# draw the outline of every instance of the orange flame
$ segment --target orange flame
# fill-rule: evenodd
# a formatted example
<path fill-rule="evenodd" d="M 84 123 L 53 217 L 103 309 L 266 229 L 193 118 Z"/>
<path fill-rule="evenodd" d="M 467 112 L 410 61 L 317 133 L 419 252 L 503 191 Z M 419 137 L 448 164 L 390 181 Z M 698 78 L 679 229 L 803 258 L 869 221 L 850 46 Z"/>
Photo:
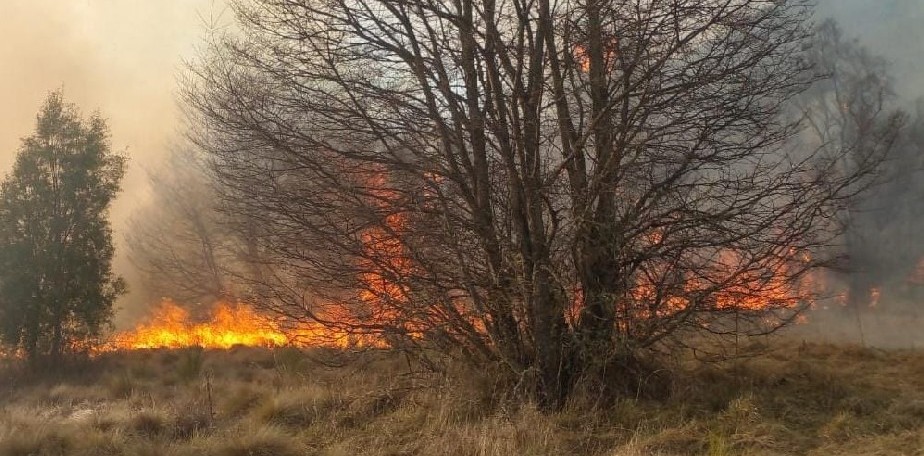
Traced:
<path fill-rule="evenodd" d="M 383 214 L 379 224 L 374 224 L 363 231 L 360 238 L 363 250 L 363 256 L 360 260 L 361 271 L 358 277 L 360 285 L 359 298 L 366 310 L 371 312 L 371 320 L 387 325 L 398 320 L 401 313 L 400 307 L 409 301 L 409 290 L 406 285 L 396 280 L 397 277 L 406 277 L 413 273 L 413 265 L 402 235 L 408 231 L 408 215 L 393 204 L 400 197 L 395 190 L 389 187 L 388 173 L 375 169 L 368 172 L 365 183 L 372 197 L 370 202 L 377 213 Z"/>
<path fill-rule="evenodd" d="M 258 314 L 250 307 L 240 303 L 234 304 L 219 302 L 213 307 L 209 320 L 198 324 L 192 322 L 188 311 L 170 300 L 165 300 L 159 305 L 148 323 L 138 325 L 133 331 L 116 334 L 110 343 L 112 349 L 177 348 L 199 346 L 205 348 L 215 348 L 226 349 L 237 345 L 270 347 L 285 345 L 290 342 L 290 337 L 281 330 L 275 322 Z"/>
<path fill-rule="evenodd" d="M 358 322 L 348 309 L 338 308 L 337 315 L 318 315 L 324 320 L 343 324 L 343 328 L 335 328 L 316 322 L 301 322 L 285 325 L 257 312 L 247 304 L 220 302 L 214 305 L 208 322 L 192 323 L 188 311 L 169 300 L 165 300 L 154 312 L 148 323 L 138 325 L 134 330 L 116 334 L 106 348 L 111 350 L 155 348 L 179 348 L 195 346 L 206 348 L 226 349 L 237 345 L 252 346 L 280 346 L 284 345 L 348 347 L 353 346 L 381 347 L 387 345 L 380 335 L 366 333 L 356 334 L 345 329 L 352 323 L 369 323 L 368 321 Z M 406 216 L 403 212 L 392 211 L 391 202 L 397 198 L 396 192 L 388 188 L 387 175 L 379 170 L 371 170 L 364 174 L 372 205 L 384 214 L 381 226 L 373 225 L 360 233 L 364 254 L 360 262 L 363 271 L 359 274 L 360 289 L 357 296 L 372 314 L 366 318 L 386 325 L 397 318 L 398 312 L 395 306 L 408 301 L 408 291 L 404 286 L 395 282 L 391 277 L 411 273 L 412 266 L 400 234 L 406 230 Z"/>
<path fill-rule="evenodd" d="M 730 250 L 718 251 L 711 262 L 698 271 L 685 271 L 675 274 L 670 270 L 670 266 L 652 265 L 637 275 L 629 288 L 624 301 L 613 303 L 619 311 L 636 318 L 647 319 L 668 317 L 689 309 L 693 306 L 699 309 L 721 311 L 751 311 L 756 312 L 785 309 L 798 309 L 805 305 L 812 306 L 816 294 L 822 290 L 822 285 L 814 273 L 798 273 L 813 260 L 808 253 L 791 249 L 779 258 L 771 259 L 759 265 L 749 265 L 746 258 Z M 572 303 L 566 310 L 566 321 L 575 325 L 584 302 L 584 293 L 580 285 L 575 285 L 572 291 Z M 642 240 L 650 246 L 659 245 L 664 239 L 662 231 L 656 230 L 644 235 Z"/>
<path fill-rule="evenodd" d="M 115 334 L 103 348 L 104 351 L 161 348 L 176 348 L 199 347 L 213 349 L 227 349 L 236 346 L 271 347 L 285 346 L 314 347 L 322 346 L 343 348 L 356 346 L 383 347 L 385 342 L 375 335 L 350 333 L 345 330 L 325 327 L 319 323 L 302 322 L 296 325 L 285 325 L 256 311 L 253 307 L 243 303 L 218 302 L 213 307 L 207 321 L 194 322 L 187 310 L 169 299 L 161 302 L 147 322 L 138 325 L 132 330 Z"/>
<path fill-rule="evenodd" d="M 572 57 L 578 69 L 584 73 L 589 73 L 591 64 L 588 47 L 582 44 L 576 44 L 572 49 Z M 604 65 L 605 71 L 612 71 L 619 53 L 619 41 L 617 37 L 612 37 L 606 40 L 604 51 Z"/>

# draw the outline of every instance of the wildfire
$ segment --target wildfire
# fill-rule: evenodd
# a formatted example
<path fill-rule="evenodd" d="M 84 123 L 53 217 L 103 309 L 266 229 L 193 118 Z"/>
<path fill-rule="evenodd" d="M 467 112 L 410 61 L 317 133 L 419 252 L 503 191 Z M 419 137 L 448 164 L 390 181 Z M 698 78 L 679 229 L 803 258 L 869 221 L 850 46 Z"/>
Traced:
<path fill-rule="evenodd" d="M 611 71 L 615 65 L 616 59 L 619 53 L 619 41 L 617 37 L 612 37 L 605 41 L 604 55 L 605 61 L 604 63 L 606 71 Z M 573 58 L 581 72 L 589 73 L 590 69 L 590 59 L 588 47 L 579 43 L 573 47 Z"/>
<path fill-rule="evenodd" d="M 198 347 L 224 349 L 239 345 L 268 347 L 290 345 L 305 347 L 383 347 L 387 345 L 381 334 L 373 328 L 399 324 L 413 336 L 422 334 L 426 326 L 423 322 L 402 318 L 411 300 L 410 291 L 398 278 L 413 275 L 415 267 L 403 239 L 409 224 L 406 214 L 390 206 L 399 194 L 389 188 L 385 174 L 370 171 L 366 184 L 372 198 L 371 204 L 381 218 L 360 233 L 363 250 L 358 277 L 358 314 L 355 309 L 334 307 L 317 316 L 328 325 L 313 321 L 285 322 L 260 313 L 246 304 L 222 302 L 216 303 L 206 321 L 195 322 L 186 309 L 169 300 L 162 302 L 148 321 L 127 332 L 116 334 L 104 349 L 112 350 Z M 670 316 L 694 306 L 700 309 L 719 311 L 731 310 L 756 311 L 779 309 L 794 309 L 805 303 L 816 286 L 812 277 L 794 280 L 800 267 L 811 261 L 807 253 L 792 250 L 758 265 L 751 264 L 749 258 L 729 250 L 719 251 L 700 268 L 675 273 L 671 264 L 653 264 L 636 276 L 623 301 L 613 304 L 625 307 L 619 310 L 644 318 L 658 318 Z M 566 317 L 573 324 L 579 314 L 584 291 L 575 286 L 574 299 Z M 649 247 L 664 243 L 664 233 L 655 229 L 642 239 Z M 465 306 L 460 304 L 456 311 L 483 332 L 483 321 L 466 312 Z M 880 291 L 876 288 L 869 298 L 873 306 L 878 300 Z M 349 327 L 366 327 L 366 333 L 358 334 L 349 331 Z"/>
<path fill-rule="evenodd" d="M 290 337 L 282 331 L 275 322 L 258 314 L 250 307 L 240 303 L 234 304 L 219 302 L 213 308 L 208 320 L 200 323 L 192 322 L 188 311 L 170 300 L 165 300 L 158 307 L 148 323 L 139 324 L 134 330 L 117 334 L 113 338 L 110 344 L 113 349 L 178 348 L 195 346 L 225 349 L 238 345 L 255 346 L 281 346 L 290 342 Z"/>
<path fill-rule="evenodd" d="M 370 193 L 370 204 L 381 218 L 361 233 L 363 256 L 360 260 L 361 271 L 358 276 L 360 287 L 358 296 L 370 318 L 373 322 L 389 325 L 401 320 L 402 307 L 409 302 L 409 291 L 407 286 L 395 278 L 410 276 L 413 272 L 414 267 L 402 237 L 408 230 L 407 214 L 395 207 L 394 202 L 399 199 L 398 193 L 391 188 L 387 173 L 373 168 L 365 177 L 365 184 Z"/>
<path fill-rule="evenodd" d="M 265 347 L 292 345 L 303 347 L 323 346 L 344 348 L 353 346 L 380 347 L 387 345 L 381 337 L 373 333 L 357 334 L 346 329 L 352 323 L 369 323 L 369 321 L 356 321 L 355 315 L 330 309 L 319 319 L 343 324 L 343 329 L 308 321 L 283 323 L 257 311 L 247 304 L 219 302 L 214 305 L 208 318 L 200 322 L 193 321 L 189 312 L 178 304 L 168 299 L 160 303 L 146 323 L 139 324 L 135 329 L 114 335 L 105 350 L 122 350 L 156 348 L 180 348 L 197 346 L 205 348 L 224 349 L 239 345 Z M 385 214 L 382 226 L 373 226 L 364 231 L 361 238 L 365 253 L 362 263 L 363 272 L 359 274 L 359 297 L 370 312 L 372 321 L 385 323 L 396 319 L 397 311 L 393 306 L 407 301 L 407 290 L 389 278 L 395 274 L 407 274 L 412 267 L 399 234 L 406 229 L 405 214 L 398 212 Z M 367 182 L 373 197 L 373 204 L 383 212 L 388 212 L 389 202 L 397 196 L 387 188 L 385 174 L 371 171 Z"/>
<path fill-rule="evenodd" d="M 325 327 L 318 323 L 302 322 L 296 325 L 283 325 L 278 321 L 259 313 L 249 305 L 242 303 L 217 302 L 212 308 L 208 318 L 200 322 L 194 321 L 188 311 L 171 300 L 164 300 L 155 310 L 146 323 L 139 324 L 133 330 L 115 334 L 103 350 L 130 350 L 134 349 L 199 347 L 213 349 L 226 349 L 236 346 L 273 347 L 290 345 L 304 347 L 316 347 L 320 346 L 344 348 L 354 346 L 382 346 L 383 342 L 373 335 L 356 335 L 343 330 Z"/>
<path fill-rule="evenodd" d="M 791 251 L 782 258 L 768 261 L 758 267 L 749 266 L 746 259 L 732 251 L 720 251 L 714 260 L 695 275 L 691 271 L 676 276 L 666 265 L 655 265 L 645 270 L 638 278 L 628 293 L 636 313 L 647 318 L 668 316 L 685 310 L 694 304 L 704 309 L 723 310 L 759 311 L 777 309 L 794 309 L 810 301 L 816 287 L 810 275 L 797 280 L 793 277 L 800 265 L 810 261 L 810 257 Z M 652 244 L 661 242 L 661 234 L 656 232 L 645 239 Z M 695 299 L 704 299 L 698 303 Z"/>

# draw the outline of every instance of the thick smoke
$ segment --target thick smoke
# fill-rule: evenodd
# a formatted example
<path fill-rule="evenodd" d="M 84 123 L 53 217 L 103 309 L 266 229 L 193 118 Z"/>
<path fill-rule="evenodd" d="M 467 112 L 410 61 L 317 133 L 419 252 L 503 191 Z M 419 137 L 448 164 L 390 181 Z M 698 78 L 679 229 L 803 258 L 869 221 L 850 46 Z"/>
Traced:
<path fill-rule="evenodd" d="M 872 52 L 885 58 L 891 63 L 895 80 L 896 92 L 908 107 L 914 99 L 924 95 L 924 28 L 920 27 L 924 19 L 924 2 L 913 0 L 820 0 L 818 4 L 818 18 L 831 17 L 838 21 L 846 34 L 855 37 Z"/>
<path fill-rule="evenodd" d="M 873 187 L 856 207 L 851 220 L 854 247 L 844 249 L 846 271 L 827 273 L 826 281 L 841 298 L 821 302 L 818 307 L 823 310 L 808 317 L 811 323 L 800 328 L 828 340 L 857 342 L 869 345 L 908 347 L 923 344 L 924 340 L 919 334 L 924 308 L 924 242 L 920 235 L 920 227 L 924 226 L 924 115 L 922 99 L 924 91 L 924 34 L 919 25 L 924 16 L 924 3 L 901 0 L 866 1 L 862 0 L 821 0 L 818 5 L 818 22 L 830 17 L 837 21 L 845 41 L 866 50 L 871 57 L 884 59 L 891 90 L 885 110 L 902 109 L 906 116 L 904 129 L 881 173 L 880 185 Z M 841 304 L 861 301 L 860 311 L 840 311 Z"/>

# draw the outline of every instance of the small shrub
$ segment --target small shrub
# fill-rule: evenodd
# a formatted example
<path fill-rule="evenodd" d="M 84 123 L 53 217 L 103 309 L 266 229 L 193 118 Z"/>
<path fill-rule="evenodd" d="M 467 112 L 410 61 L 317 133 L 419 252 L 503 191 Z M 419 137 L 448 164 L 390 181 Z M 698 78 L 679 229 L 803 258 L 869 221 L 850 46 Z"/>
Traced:
<path fill-rule="evenodd" d="M 180 412 L 176 417 L 174 423 L 173 434 L 175 438 L 185 440 L 193 437 L 210 427 L 212 423 L 212 419 L 207 411 L 199 407 L 189 407 Z"/>

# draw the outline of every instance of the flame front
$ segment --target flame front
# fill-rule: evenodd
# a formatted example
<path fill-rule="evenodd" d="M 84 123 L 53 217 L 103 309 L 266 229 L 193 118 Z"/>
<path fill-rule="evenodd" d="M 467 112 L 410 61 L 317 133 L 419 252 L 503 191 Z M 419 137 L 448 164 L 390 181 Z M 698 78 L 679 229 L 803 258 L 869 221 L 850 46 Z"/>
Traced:
<path fill-rule="evenodd" d="M 164 300 L 147 323 L 138 325 L 133 331 L 116 334 L 109 345 L 113 349 L 180 348 L 196 346 L 207 348 L 227 349 L 237 345 L 270 347 L 290 344 L 290 339 L 273 320 L 260 315 L 247 305 L 240 303 L 234 304 L 219 302 L 213 308 L 208 320 L 200 323 L 192 322 L 188 311 L 170 300 Z"/>
<path fill-rule="evenodd" d="M 136 326 L 133 330 L 117 333 L 101 348 L 105 351 L 162 348 L 172 349 L 194 347 L 213 349 L 227 349 L 237 346 L 266 347 L 292 346 L 305 347 L 333 347 L 338 348 L 361 347 L 385 347 L 385 342 L 375 334 L 357 334 L 342 328 L 332 328 L 317 322 L 307 322 L 289 323 L 266 316 L 245 303 L 217 302 L 212 308 L 207 319 L 200 322 L 195 321 L 187 310 L 168 298 L 159 304 L 146 322 Z"/>

